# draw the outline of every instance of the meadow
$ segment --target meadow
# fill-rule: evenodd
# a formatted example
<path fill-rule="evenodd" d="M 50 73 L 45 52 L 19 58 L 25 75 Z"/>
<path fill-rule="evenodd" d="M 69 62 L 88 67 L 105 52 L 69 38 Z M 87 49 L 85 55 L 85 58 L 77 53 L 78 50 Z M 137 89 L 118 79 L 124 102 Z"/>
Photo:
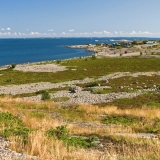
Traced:
<path fill-rule="evenodd" d="M 153 91 L 148 89 L 145 93 L 133 98 L 126 98 L 116 99 L 108 103 L 92 105 L 90 104 L 72 104 L 65 106 L 55 103 L 50 99 L 39 102 L 26 102 L 14 98 L 42 94 L 46 91 L 41 91 L 28 94 L 20 94 L 15 96 L 11 95 L 1 95 L 0 100 L 0 136 L 11 141 L 10 148 L 18 152 L 36 156 L 41 160 L 52 160 L 50 159 L 61 160 L 109 160 L 113 159 L 120 160 L 159 160 L 160 154 L 160 149 L 159 145 L 160 139 L 160 93 L 158 89 Z M 0 70 L 0 82 L 1 86 L 5 86 L 15 84 L 20 84 L 44 82 L 50 82 L 55 83 L 83 79 L 87 77 L 96 79 L 92 83 L 76 84 L 84 89 L 89 90 L 94 94 L 102 94 L 126 92 L 136 92 L 140 89 L 153 88 L 153 86 L 160 87 L 160 75 L 131 77 L 133 76 L 125 76 L 108 80 L 108 82 L 96 81 L 99 77 L 117 72 L 129 72 L 133 73 L 140 72 L 156 72 L 160 71 L 160 62 L 158 58 L 141 58 L 137 57 L 127 58 L 101 58 L 89 57 L 83 58 L 79 58 L 53 62 L 46 62 L 46 64 L 51 63 L 57 63 L 61 65 L 67 66 L 68 70 L 54 73 L 36 72 L 25 72 L 17 71 L 12 68 Z M 103 86 L 108 85 L 113 86 L 104 90 L 98 89 L 93 91 L 91 87 L 99 85 Z M 54 88 L 47 91 L 49 93 L 54 93 L 60 90 L 69 90 L 68 86 L 56 89 Z M 66 101 L 67 97 L 60 99 L 54 99 L 54 101 Z"/>

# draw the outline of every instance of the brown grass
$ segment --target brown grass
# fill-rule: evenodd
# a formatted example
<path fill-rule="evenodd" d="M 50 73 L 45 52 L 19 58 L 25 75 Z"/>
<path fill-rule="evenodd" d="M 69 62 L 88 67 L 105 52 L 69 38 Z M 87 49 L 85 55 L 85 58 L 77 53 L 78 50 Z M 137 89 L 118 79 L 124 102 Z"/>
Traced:
<path fill-rule="evenodd" d="M 95 114 L 99 115 L 103 114 L 106 115 L 104 114 L 111 115 L 109 114 L 124 115 L 131 115 L 140 117 L 153 118 L 160 118 L 160 110 L 158 109 L 119 109 L 115 106 L 100 107 L 91 105 L 81 105 L 80 107 L 79 105 L 79 110 L 83 110 L 84 111 L 88 114 Z"/>
<path fill-rule="evenodd" d="M 129 137 L 129 139 L 132 143 L 127 142 L 129 141 L 124 136 L 124 141 L 117 140 L 116 143 L 107 144 L 107 147 L 88 149 L 79 149 L 72 147 L 67 147 L 59 140 L 49 138 L 45 136 L 45 131 L 53 127 L 67 124 L 69 130 L 71 134 L 76 135 L 99 135 L 103 137 L 110 135 L 114 136 L 114 133 L 133 133 L 132 128 L 128 127 L 118 126 L 114 126 L 112 125 L 108 127 L 102 126 L 98 127 L 86 126 L 80 126 L 66 122 L 61 119 L 53 118 L 46 116 L 44 118 L 40 118 L 30 117 L 30 110 L 33 110 L 35 106 L 37 107 L 35 103 L 25 102 L 20 102 L 16 100 L 9 97 L 0 98 L 0 111 L 9 112 L 15 115 L 18 113 L 22 113 L 24 116 L 20 117 L 24 122 L 28 126 L 37 130 L 29 134 L 28 143 L 24 144 L 21 137 L 12 136 L 8 138 L 11 142 L 10 148 L 14 150 L 19 152 L 28 154 L 38 156 L 40 160 L 88 160 L 112 160 L 110 159 L 118 160 L 120 156 L 123 157 L 122 160 L 139 158 L 140 159 L 153 159 L 158 160 L 157 156 L 160 157 L 160 148 L 159 141 L 150 140 L 142 141 L 136 138 Z M 137 109 L 119 109 L 115 106 L 105 107 L 101 107 L 89 105 L 80 105 L 76 111 L 81 113 L 82 112 L 85 116 L 85 120 L 89 116 L 89 121 L 91 121 L 91 115 L 99 117 L 99 115 L 107 115 L 111 114 L 124 115 L 132 115 L 149 118 L 153 118 L 157 117 L 160 118 L 160 110 L 156 109 L 149 110 Z M 46 110 L 52 111 L 57 109 L 57 106 L 50 102 L 46 102 L 38 105 L 39 108 L 42 105 L 46 106 Z M 21 107 L 22 103 L 25 108 Z"/>

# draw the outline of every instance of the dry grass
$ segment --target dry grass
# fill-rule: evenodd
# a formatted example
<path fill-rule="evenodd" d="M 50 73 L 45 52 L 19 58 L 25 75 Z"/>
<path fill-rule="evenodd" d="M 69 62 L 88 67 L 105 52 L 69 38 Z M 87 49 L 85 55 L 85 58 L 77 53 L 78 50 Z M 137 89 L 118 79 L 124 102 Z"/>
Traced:
<path fill-rule="evenodd" d="M 88 114 L 95 114 L 99 115 L 104 114 L 105 116 L 105 114 L 109 115 L 113 114 L 120 115 L 131 115 L 139 117 L 154 118 L 160 118 L 160 110 L 158 109 L 119 109 L 115 106 L 100 107 L 91 105 L 80 105 L 79 108 L 79 110 L 83 110 L 84 111 Z"/>
<path fill-rule="evenodd" d="M 41 104 L 37 104 L 28 102 L 20 102 L 16 100 L 9 97 L 4 98 L 0 98 L 0 111 L 5 112 L 9 112 L 15 115 L 18 113 L 22 113 L 23 116 L 20 117 L 26 125 L 36 130 L 30 133 L 28 137 L 28 142 L 24 145 L 22 138 L 15 136 L 9 137 L 9 139 L 12 143 L 11 142 L 10 148 L 16 151 L 27 154 L 32 155 L 38 156 L 40 160 L 75 160 L 116 160 L 139 159 L 137 160 L 146 159 L 151 159 L 158 160 L 158 157 L 160 157 L 160 148 L 159 141 L 149 140 L 145 140 L 143 141 L 136 138 L 129 137 L 129 139 L 124 137 L 124 139 L 115 138 L 116 140 L 111 143 L 106 142 L 106 146 L 97 148 L 89 149 L 83 149 L 71 147 L 67 147 L 59 140 L 46 137 L 45 131 L 53 127 L 59 126 L 67 124 L 69 130 L 71 134 L 78 135 L 99 135 L 105 137 L 109 135 L 114 135 L 114 133 L 133 133 L 132 128 L 128 127 L 118 126 L 114 126 L 112 125 L 108 127 L 102 126 L 97 127 L 87 126 L 80 126 L 70 123 L 64 122 L 62 119 L 52 118 L 50 116 L 46 116 L 42 118 L 30 117 L 30 111 L 37 107 L 36 109 L 40 107 L 46 107 L 45 109 L 49 111 L 57 110 L 57 107 L 62 109 L 59 105 L 59 107 L 50 102 L 46 102 Z M 114 114 L 119 115 L 132 115 L 141 117 L 152 118 L 156 117 L 160 118 L 160 110 L 156 109 L 149 110 L 137 109 L 119 109 L 115 106 L 105 107 L 101 107 L 89 105 L 80 105 L 75 112 L 83 113 L 85 119 L 92 120 L 91 115 L 99 117 L 99 115 L 110 115 Z"/>

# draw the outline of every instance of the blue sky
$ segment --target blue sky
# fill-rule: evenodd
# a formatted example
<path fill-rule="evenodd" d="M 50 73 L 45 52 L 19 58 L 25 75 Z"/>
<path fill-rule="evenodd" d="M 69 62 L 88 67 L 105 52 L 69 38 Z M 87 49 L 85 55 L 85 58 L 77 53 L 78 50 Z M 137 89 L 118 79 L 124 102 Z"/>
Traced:
<path fill-rule="evenodd" d="M 21 37 L 160 37 L 160 0 L 0 0 L 0 38 Z"/>

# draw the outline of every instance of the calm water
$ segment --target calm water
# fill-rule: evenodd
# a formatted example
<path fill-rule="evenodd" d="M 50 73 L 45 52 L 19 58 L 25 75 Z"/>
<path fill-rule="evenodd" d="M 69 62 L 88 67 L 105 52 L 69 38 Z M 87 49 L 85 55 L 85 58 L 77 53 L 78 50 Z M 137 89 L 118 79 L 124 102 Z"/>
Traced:
<path fill-rule="evenodd" d="M 116 40 L 129 39 L 127 40 L 145 39 L 143 38 L 34 38 L 30 39 L 0 39 L 0 66 L 14 63 L 18 64 L 22 63 L 33 62 L 45 61 L 49 60 L 66 59 L 75 57 L 86 56 L 93 54 L 92 52 L 88 52 L 84 49 L 70 49 L 65 47 L 65 46 L 70 45 L 86 44 L 107 43 L 113 43 L 115 39 Z"/>

